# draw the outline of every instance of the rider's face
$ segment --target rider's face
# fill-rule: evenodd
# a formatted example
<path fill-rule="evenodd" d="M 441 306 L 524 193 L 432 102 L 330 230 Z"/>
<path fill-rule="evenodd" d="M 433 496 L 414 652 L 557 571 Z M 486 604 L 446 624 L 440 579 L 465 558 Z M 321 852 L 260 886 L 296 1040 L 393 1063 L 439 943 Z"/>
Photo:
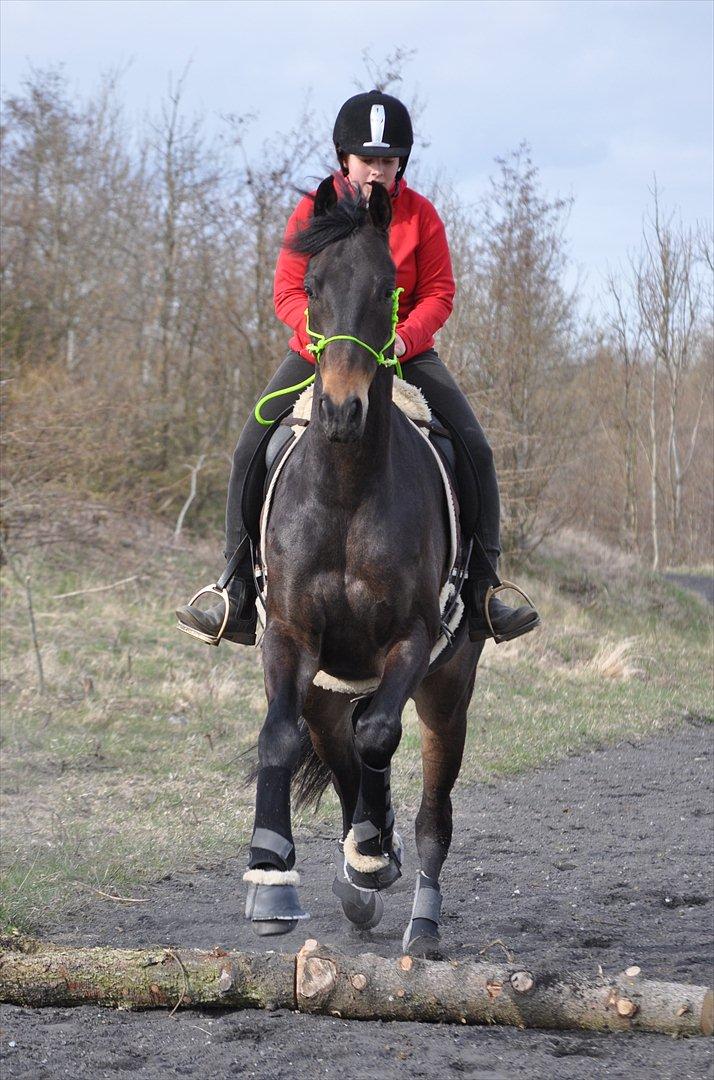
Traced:
<path fill-rule="evenodd" d="M 358 185 L 363 194 L 368 195 L 369 191 L 368 185 L 374 182 L 382 183 L 391 192 L 395 181 L 400 161 L 399 157 L 364 157 L 353 154 L 348 154 L 345 162 L 348 172 L 348 178 L 353 184 Z"/>

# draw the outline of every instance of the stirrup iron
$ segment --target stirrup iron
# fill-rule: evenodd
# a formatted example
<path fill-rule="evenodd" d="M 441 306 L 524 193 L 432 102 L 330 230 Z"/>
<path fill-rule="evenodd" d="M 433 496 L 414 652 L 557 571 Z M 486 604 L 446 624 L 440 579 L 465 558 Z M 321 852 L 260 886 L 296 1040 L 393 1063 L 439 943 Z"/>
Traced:
<path fill-rule="evenodd" d="M 503 579 L 497 586 L 491 585 L 488 587 L 483 604 L 485 618 L 493 639 L 496 644 L 508 639 L 503 636 L 496 633 L 492 624 L 489 610 L 491 600 L 499 593 L 503 591 L 511 590 L 517 593 L 525 600 L 529 607 L 535 611 L 535 605 L 526 593 L 518 586 L 514 583 Z"/>
<path fill-rule="evenodd" d="M 223 600 L 225 609 L 222 623 L 217 635 L 212 635 L 188 626 L 177 620 L 177 628 L 186 633 L 213 646 L 218 646 L 222 638 L 228 623 L 230 608 L 230 600 L 227 589 L 219 587 L 218 582 L 197 590 L 186 606 L 192 606 L 198 598 L 205 594 L 216 594 Z"/>
<path fill-rule="evenodd" d="M 241 561 L 245 554 L 246 548 L 252 552 L 252 545 L 247 533 L 241 540 L 226 565 L 223 572 L 215 583 L 200 589 L 195 593 L 186 606 L 192 606 L 201 595 L 212 594 L 218 595 L 224 602 L 224 617 L 218 633 L 214 635 L 209 634 L 185 625 L 177 619 L 177 628 L 186 633 L 213 646 L 218 646 L 223 637 L 229 620 L 230 608 L 230 600 L 227 587 L 235 576 Z"/>

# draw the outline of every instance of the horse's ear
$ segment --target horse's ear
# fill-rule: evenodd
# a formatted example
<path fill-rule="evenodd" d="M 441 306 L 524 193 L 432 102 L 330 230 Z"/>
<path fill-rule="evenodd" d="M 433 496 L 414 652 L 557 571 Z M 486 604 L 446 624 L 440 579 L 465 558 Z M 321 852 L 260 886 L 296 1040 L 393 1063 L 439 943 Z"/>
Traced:
<path fill-rule="evenodd" d="M 371 192 L 369 200 L 369 212 L 370 218 L 374 226 L 380 231 L 386 234 L 390 224 L 392 216 L 392 210 L 391 199 L 385 186 L 376 182 L 371 185 Z"/>
<path fill-rule="evenodd" d="M 329 176 L 320 183 L 314 198 L 314 216 L 317 217 L 325 214 L 337 201 L 337 194 L 334 187 L 333 176 Z"/>

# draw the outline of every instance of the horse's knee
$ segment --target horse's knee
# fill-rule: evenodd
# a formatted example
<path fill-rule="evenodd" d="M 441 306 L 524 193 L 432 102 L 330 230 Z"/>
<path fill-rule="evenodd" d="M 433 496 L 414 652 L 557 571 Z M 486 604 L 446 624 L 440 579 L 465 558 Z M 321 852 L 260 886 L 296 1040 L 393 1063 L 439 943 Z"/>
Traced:
<path fill-rule="evenodd" d="M 400 716 L 382 712 L 366 713 L 358 721 L 355 730 L 355 745 L 362 761 L 371 768 L 380 769 L 387 767 L 401 740 L 402 728 Z"/>
<path fill-rule="evenodd" d="M 297 722 L 291 717 L 286 717 L 277 706 L 271 704 L 258 740 L 258 747 L 259 759 L 261 766 L 282 766 L 293 770 L 298 763 L 300 752 L 300 737 Z"/>

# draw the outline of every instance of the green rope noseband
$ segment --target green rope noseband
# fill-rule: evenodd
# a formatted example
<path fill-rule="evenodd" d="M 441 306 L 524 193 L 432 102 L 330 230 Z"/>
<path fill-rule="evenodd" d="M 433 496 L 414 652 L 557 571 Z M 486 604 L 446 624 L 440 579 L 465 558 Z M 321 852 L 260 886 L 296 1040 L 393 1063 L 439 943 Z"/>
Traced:
<path fill-rule="evenodd" d="M 398 318 L 399 297 L 404 290 L 400 287 L 393 290 L 392 295 L 391 334 L 379 353 L 359 338 L 349 335 L 335 335 L 326 337 L 310 328 L 309 321 L 309 309 L 305 309 L 306 329 L 309 336 L 316 339 L 314 344 L 306 346 L 306 351 L 313 353 L 316 364 L 320 362 L 323 353 L 327 345 L 334 341 L 352 341 L 368 351 L 374 358 L 378 364 L 386 367 L 394 366 L 398 377 L 403 378 L 402 367 L 396 356 L 386 357 L 385 353 L 395 341 Z M 298 384 L 266 395 L 259 400 L 254 409 L 255 419 L 263 426 L 271 426 L 274 421 L 263 418 L 261 411 L 263 406 L 272 399 L 292 392 L 302 390 L 314 382 L 316 374 L 312 374 L 309 378 Z"/>
<path fill-rule="evenodd" d="M 377 352 L 359 338 L 349 335 L 335 335 L 326 337 L 312 330 L 309 325 L 309 309 L 305 310 L 306 322 L 306 330 L 308 335 L 316 339 L 315 343 L 306 347 L 315 357 L 316 362 L 320 361 L 323 351 L 330 342 L 342 340 L 354 342 L 368 351 L 380 365 L 396 367 L 398 377 L 403 378 L 401 367 L 397 357 L 385 357 L 384 352 L 395 342 L 398 317 L 399 296 L 403 292 L 403 288 L 393 289 L 392 298 L 391 332 L 388 340 L 379 353 Z"/>

